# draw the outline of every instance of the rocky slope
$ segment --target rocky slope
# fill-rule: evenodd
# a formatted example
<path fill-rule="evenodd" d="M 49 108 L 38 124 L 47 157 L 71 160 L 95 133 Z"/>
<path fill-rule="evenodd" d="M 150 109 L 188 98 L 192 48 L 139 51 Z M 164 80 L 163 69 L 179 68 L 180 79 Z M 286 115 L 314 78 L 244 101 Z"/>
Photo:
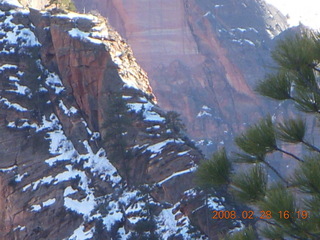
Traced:
<path fill-rule="evenodd" d="M 193 138 L 199 140 L 206 139 L 216 147 L 223 144 L 230 145 L 234 134 L 244 129 L 246 125 L 254 122 L 266 112 L 274 110 L 275 106 L 254 95 L 253 88 L 258 80 L 263 78 L 271 65 L 270 52 L 273 38 L 287 28 L 286 19 L 273 7 L 260 0 L 182 0 L 154 1 L 150 2 L 141 0 L 134 1 L 100 0 L 93 0 L 89 2 L 81 0 L 74 0 L 80 11 L 97 10 L 107 17 L 111 23 L 128 41 L 134 50 L 137 60 L 148 73 L 150 77 L 150 81 L 160 106 L 168 110 L 175 110 L 182 114 L 183 118 L 187 124 L 188 131 Z"/>
<path fill-rule="evenodd" d="M 220 220 L 211 220 L 211 210 L 232 208 L 224 197 L 206 196 L 195 188 L 193 176 L 197 163 L 204 157 L 183 134 L 175 135 L 167 120 L 168 115 L 158 107 L 146 74 L 136 62 L 131 50 L 122 38 L 109 25 L 104 19 L 89 15 L 83 15 L 54 9 L 47 11 L 25 9 L 15 0 L 5 0 L 0 3 L 0 166 L 0 239 L 140 239 L 212 239 L 216 239 L 220 231 L 225 232 L 242 227 L 241 221 Z M 124 104 L 126 111 L 116 114 L 120 119 L 126 117 L 131 120 L 125 125 L 125 131 L 110 134 L 110 126 L 114 126 L 110 114 L 114 96 L 118 96 L 119 105 Z M 124 140 L 125 155 L 111 161 L 112 143 L 118 139 Z"/>

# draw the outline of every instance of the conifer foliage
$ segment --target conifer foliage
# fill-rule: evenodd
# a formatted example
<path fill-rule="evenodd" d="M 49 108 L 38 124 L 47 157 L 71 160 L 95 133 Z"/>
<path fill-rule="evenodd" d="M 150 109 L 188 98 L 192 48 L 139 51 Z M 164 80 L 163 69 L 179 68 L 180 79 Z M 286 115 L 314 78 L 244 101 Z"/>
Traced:
<path fill-rule="evenodd" d="M 186 129 L 185 126 L 180 118 L 180 114 L 174 111 L 168 111 L 165 117 L 166 125 L 168 128 L 169 129 L 168 136 L 173 138 L 176 140 L 184 135 L 183 133 Z"/>
<path fill-rule="evenodd" d="M 214 188 L 218 185 L 225 185 L 237 199 L 256 209 L 255 216 L 256 223 L 253 227 L 249 226 L 242 231 L 224 236 L 223 239 L 233 240 L 240 239 L 294 239 L 313 240 L 320 239 L 320 144 L 319 140 L 320 88 L 320 34 L 310 31 L 306 31 L 295 36 L 280 41 L 272 55 L 278 66 L 275 73 L 269 75 L 257 86 L 256 91 L 262 95 L 278 101 L 288 100 L 293 102 L 296 107 L 305 117 L 290 118 L 277 122 L 269 116 L 249 128 L 234 140 L 241 151 L 234 156 L 232 160 L 227 154 L 216 153 L 211 160 L 205 161 L 199 166 L 197 174 L 199 180 L 206 180 L 208 185 Z M 286 175 L 276 166 L 280 163 L 281 159 L 271 161 L 269 157 L 278 151 L 292 160 L 291 168 L 295 168 L 290 175 Z M 283 143 L 294 146 L 298 144 L 304 148 L 303 154 L 293 153 L 282 148 Z M 308 126 L 305 120 L 308 114 L 308 119 L 313 118 L 318 124 L 312 136 L 308 132 Z M 240 163 L 246 163 L 246 170 L 237 172 Z M 230 166 L 221 178 L 221 169 L 226 169 L 225 166 Z M 262 220 L 260 211 L 269 212 Z M 273 173 L 274 177 L 270 177 Z"/>
<path fill-rule="evenodd" d="M 76 8 L 72 0 L 50 0 L 48 5 L 50 6 L 53 5 L 57 8 L 59 7 L 60 8 L 72 11 L 76 11 Z"/>
<path fill-rule="evenodd" d="M 131 157 L 131 153 L 128 148 L 127 137 L 129 131 L 132 126 L 132 122 L 131 117 L 129 113 L 129 109 L 126 103 L 122 97 L 121 93 L 115 92 L 110 94 L 108 100 L 106 104 L 105 115 L 103 127 L 103 134 L 102 141 L 106 144 L 108 151 L 108 158 L 114 163 L 118 162 L 122 165 L 125 171 L 129 171 L 127 161 L 129 161 Z"/>

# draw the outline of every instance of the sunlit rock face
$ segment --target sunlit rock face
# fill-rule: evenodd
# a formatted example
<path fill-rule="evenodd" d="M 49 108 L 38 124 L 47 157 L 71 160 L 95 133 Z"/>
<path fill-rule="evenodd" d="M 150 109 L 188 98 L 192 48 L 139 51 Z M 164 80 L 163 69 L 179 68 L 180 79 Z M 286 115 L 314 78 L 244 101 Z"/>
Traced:
<path fill-rule="evenodd" d="M 137 60 L 148 73 L 151 84 L 160 105 L 165 109 L 178 111 L 186 122 L 189 134 L 197 140 L 206 139 L 213 140 L 213 146 L 228 144 L 233 135 L 243 129 L 248 124 L 254 122 L 272 107 L 256 96 L 253 89 L 258 80 L 263 78 L 272 62 L 270 58 L 270 50 L 272 46 L 272 39 L 287 27 L 286 20 L 278 11 L 263 1 L 247 0 L 238 1 L 232 0 L 223 1 L 195 0 L 138 1 L 96 0 L 88 2 L 80 0 L 74 0 L 80 11 L 96 10 L 108 18 L 112 26 L 124 36 L 132 47 Z"/>
<path fill-rule="evenodd" d="M 20 3 L 24 6 L 25 6 L 36 9 L 44 9 L 45 7 L 49 2 L 49 0 L 20 0 Z"/>
<path fill-rule="evenodd" d="M 206 195 L 195 187 L 194 173 L 203 155 L 183 133 L 174 134 L 167 120 L 168 114 L 157 105 L 145 71 L 138 65 L 128 44 L 102 17 L 74 13 L 55 8 L 47 11 L 23 8 L 17 0 L 8 0 L 0 2 L 0 170 L 0 239 L 71 239 L 138 239 L 142 235 L 147 239 L 151 239 L 151 233 L 167 239 L 217 239 L 221 230 L 225 232 L 242 226 L 241 221 L 213 221 L 210 214 L 213 210 L 234 208 L 222 194 Z M 124 154 L 116 160 L 110 157 L 117 147 L 109 143 L 120 134 L 125 143 Z M 128 117 L 124 131 L 110 133 L 106 129 L 114 123 L 112 117 Z M 111 114 L 110 103 L 115 95 L 119 97 L 120 105 L 124 106 L 122 114 Z M 142 231 L 138 229 L 146 220 L 148 228 Z"/>

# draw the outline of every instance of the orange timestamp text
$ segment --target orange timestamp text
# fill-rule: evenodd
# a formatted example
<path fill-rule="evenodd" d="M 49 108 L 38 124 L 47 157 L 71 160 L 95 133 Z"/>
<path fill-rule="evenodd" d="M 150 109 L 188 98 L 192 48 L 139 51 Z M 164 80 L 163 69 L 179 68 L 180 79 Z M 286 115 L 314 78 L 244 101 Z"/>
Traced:
<path fill-rule="evenodd" d="M 296 212 L 288 211 L 279 211 L 274 213 L 271 211 L 261 211 L 257 214 L 256 215 L 254 211 L 243 211 L 239 213 L 235 211 L 220 210 L 218 211 L 216 210 L 211 212 L 213 213 L 212 219 L 257 219 L 255 218 L 262 219 L 271 219 L 275 217 L 279 219 L 294 219 L 292 218 L 306 219 L 310 216 L 308 211 L 294 211 Z"/>

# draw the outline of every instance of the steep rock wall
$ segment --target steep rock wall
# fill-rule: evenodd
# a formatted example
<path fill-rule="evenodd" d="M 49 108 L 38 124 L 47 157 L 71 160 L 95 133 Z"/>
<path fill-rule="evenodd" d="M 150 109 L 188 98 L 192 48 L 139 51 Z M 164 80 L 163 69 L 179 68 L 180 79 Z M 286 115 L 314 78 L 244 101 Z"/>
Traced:
<path fill-rule="evenodd" d="M 186 122 L 190 135 L 196 139 L 212 139 L 217 147 L 219 143 L 231 143 L 232 135 L 243 129 L 248 124 L 254 122 L 265 113 L 262 109 L 273 111 L 274 106 L 267 104 L 253 93 L 253 88 L 258 80 L 262 78 L 272 64 L 269 54 L 272 44 L 272 38 L 287 28 L 286 20 L 278 11 L 264 2 L 255 0 L 227 1 L 191 0 L 131 1 L 109 1 L 92 0 L 89 5 L 86 1 L 75 0 L 78 9 L 88 11 L 92 9 L 97 10 L 107 17 L 113 26 L 127 39 L 134 51 L 137 60 L 148 73 L 156 96 L 160 105 L 165 109 L 178 111 Z"/>
<path fill-rule="evenodd" d="M 0 23 L 2 31 L 0 37 L 0 165 L 0 215 L 0 239 L 91 239 L 138 238 L 140 233 L 136 224 L 148 221 L 155 234 L 161 235 L 165 239 L 209 239 L 217 239 L 220 230 L 226 232 L 241 225 L 239 221 L 209 221 L 211 211 L 217 208 L 232 209 L 226 199 L 215 196 L 205 196 L 194 187 L 193 176 L 197 164 L 203 156 L 184 135 L 173 136 L 165 120 L 166 113 L 157 106 L 145 73 L 136 63 L 129 48 L 118 34 L 112 30 L 104 19 L 56 10 L 42 12 L 0 3 Z M 125 133 L 128 144 L 125 148 L 133 153 L 129 161 L 122 159 L 112 163 L 108 158 L 111 149 L 103 141 L 104 122 L 107 117 L 104 110 L 110 99 L 106 96 L 118 93 L 127 107 L 132 123 Z M 147 228 L 143 232 L 146 238 L 151 234 Z M 211 204 L 204 205 L 206 197 Z"/>

